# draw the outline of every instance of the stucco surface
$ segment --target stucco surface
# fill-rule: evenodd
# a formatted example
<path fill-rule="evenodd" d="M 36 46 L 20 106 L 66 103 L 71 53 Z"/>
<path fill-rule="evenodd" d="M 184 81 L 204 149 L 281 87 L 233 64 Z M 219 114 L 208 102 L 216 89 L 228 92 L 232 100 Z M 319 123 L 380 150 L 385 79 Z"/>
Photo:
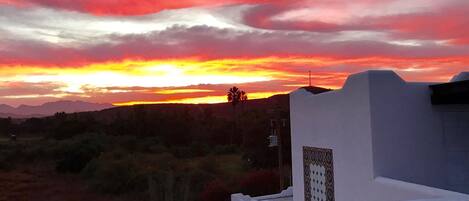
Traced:
<path fill-rule="evenodd" d="M 449 171 L 447 136 L 444 131 L 442 116 L 448 110 L 456 111 L 467 110 L 468 106 L 458 106 L 446 108 L 438 108 L 431 105 L 430 98 L 429 83 L 408 83 L 391 71 L 368 71 L 350 76 L 342 89 L 315 95 L 301 89 L 291 93 L 290 98 L 291 127 L 292 131 L 293 192 L 295 201 L 304 201 L 304 186 L 302 154 L 303 146 L 333 149 L 335 201 L 396 201 L 439 198 L 441 195 L 404 187 L 400 185 L 376 182 L 375 177 L 386 177 L 404 182 L 451 190 L 455 189 L 448 179 L 451 172 Z"/>

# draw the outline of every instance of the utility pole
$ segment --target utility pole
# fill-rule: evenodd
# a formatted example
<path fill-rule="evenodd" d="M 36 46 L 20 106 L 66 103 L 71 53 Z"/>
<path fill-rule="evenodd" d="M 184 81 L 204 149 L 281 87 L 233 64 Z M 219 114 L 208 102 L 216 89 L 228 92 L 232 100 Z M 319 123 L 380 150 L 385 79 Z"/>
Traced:
<path fill-rule="evenodd" d="M 311 70 L 307 71 L 309 72 L 309 85 L 307 86 L 311 86 Z"/>
<path fill-rule="evenodd" d="M 286 119 L 282 118 L 283 119 L 271 119 L 271 124 L 272 134 L 270 138 L 271 140 L 269 147 L 277 146 L 278 148 L 278 159 L 279 181 L 280 185 L 279 186 L 280 193 L 283 190 L 284 186 L 284 175 L 283 160 L 282 137 L 281 133 L 282 129 L 286 127 Z M 272 139 L 277 138 L 274 140 Z"/>

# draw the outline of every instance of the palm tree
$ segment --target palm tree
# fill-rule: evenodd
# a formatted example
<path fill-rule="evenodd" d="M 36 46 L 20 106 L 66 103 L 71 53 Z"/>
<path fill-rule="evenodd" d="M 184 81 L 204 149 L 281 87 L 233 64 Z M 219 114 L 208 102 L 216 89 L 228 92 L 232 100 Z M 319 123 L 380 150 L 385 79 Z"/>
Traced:
<path fill-rule="evenodd" d="M 246 92 L 242 91 L 238 88 L 235 86 L 234 86 L 228 90 L 228 92 L 227 96 L 228 102 L 231 102 L 234 108 L 235 108 L 238 103 L 246 101 L 248 98 Z"/>
<path fill-rule="evenodd" d="M 228 90 L 228 92 L 227 96 L 228 102 L 231 102 L 234 108 L 239 103 L 240 99 L 240 92 L 239 88 L 238 88 L 234 86 Z"/>
<path fill-rule="evenodd" d="M 247 94 L 243 91 L 241 91 L 240 94 L 241 108 L 242 106 L 241 110 L 243 113 L 244 109 L 244 104 L 248 99 L 248 98 Z"/>
<path fill-rule="evenodd" d="M 233 108 L 233 131 L 231 135 L 230 136 L 230 144 L 233 144 L 233 136 L 235 132 L 236 134 L 236 124 L 237 120 L 236 109 L 237 104 L 241 102 L 242 103 L 248 99 L 247 94 L 243 91 L 242 91 L 238 88 L 234 86 L 228 90 L 227 97 L 228 102 L 229 102 L 232 104 Z"/>
<path fill-rule="evenodd" d="M 247 94 L 243 91 L 241 91 L 240 94 L 240 101 L 243 102 L 247 100 L 248 98 Z"/>

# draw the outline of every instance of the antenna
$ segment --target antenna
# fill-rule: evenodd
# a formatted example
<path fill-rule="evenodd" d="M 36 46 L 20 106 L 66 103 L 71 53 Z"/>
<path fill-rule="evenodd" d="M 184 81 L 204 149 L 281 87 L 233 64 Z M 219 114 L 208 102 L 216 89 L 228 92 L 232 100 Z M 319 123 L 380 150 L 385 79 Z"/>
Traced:
<path fill-rule="evenodd" d="M 309 72 L 309 86 L 311 86 L 311 70 L 307 71 Z"/>

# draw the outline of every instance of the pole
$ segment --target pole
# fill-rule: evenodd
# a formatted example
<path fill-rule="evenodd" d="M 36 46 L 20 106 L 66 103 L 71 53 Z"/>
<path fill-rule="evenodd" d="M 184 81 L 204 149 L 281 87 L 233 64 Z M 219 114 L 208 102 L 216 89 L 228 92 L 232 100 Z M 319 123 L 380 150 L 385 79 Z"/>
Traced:
<path fill-rule="evenodd" d="M 281 134 L 280 121 L 277 125 L 276 130 L 277 128 L 278 142 L 278 154 L 279 170 L 280 188 L 280 192 L 282 191 L 284 186 L 283 167 L 283 161 L 282 144 L 282 139 Z M 282 124 L 283 126 L 283 121 Z"/>
<path fill-rule="evenodd" d="M 309 70 L 309 86 L 311 86 L 311 70 Z"/>

